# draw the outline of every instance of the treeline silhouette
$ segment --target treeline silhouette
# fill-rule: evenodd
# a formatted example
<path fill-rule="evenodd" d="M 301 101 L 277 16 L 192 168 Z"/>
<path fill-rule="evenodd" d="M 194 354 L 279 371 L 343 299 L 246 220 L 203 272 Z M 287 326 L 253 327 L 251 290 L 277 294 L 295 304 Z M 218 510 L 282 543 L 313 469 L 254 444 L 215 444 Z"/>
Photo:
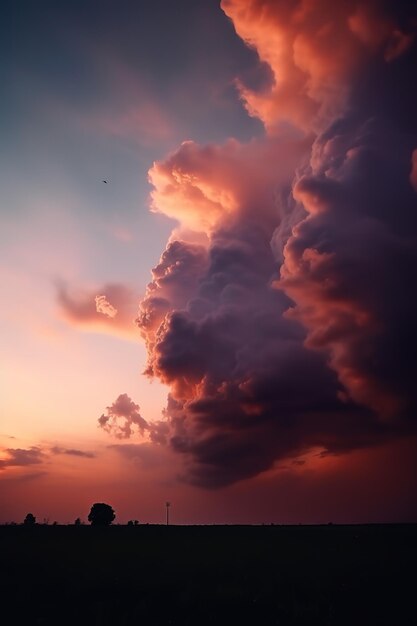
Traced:
<path fill-rule="evenodd" d="M 105 503 L 94 503 L 91 508 L 87 518 L 91 525 L 101 527 L 110 526 L 116 518 L 115 510 L 109 505 Z M 25 517 L 22 523 L 23 526 L 32 527 L 39 525 L 45 526 L 49 525 L 49 519 L 46 518 L 39 524 L 36 517 L 33 513 L 29 512 Z M 60 525 L 66 525 L 81 526 L 86 524 L 80 517 L 77 517 L 72 524 L 58 524 L 57 520 L 52 523 L 53 526 Z M 140 522 L 136 519 L 127 521 L 126 526 L 138 526 Z M 10 522 L 3 525 L 12 525 L 10 526 L 20 525 L 15 522 Z"/>

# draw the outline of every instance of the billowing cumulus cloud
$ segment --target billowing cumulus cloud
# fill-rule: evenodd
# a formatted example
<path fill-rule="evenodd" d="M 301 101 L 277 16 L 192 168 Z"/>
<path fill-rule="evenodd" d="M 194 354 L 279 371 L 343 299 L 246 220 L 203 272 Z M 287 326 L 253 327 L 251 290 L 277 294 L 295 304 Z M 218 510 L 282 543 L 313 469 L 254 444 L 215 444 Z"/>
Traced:
<path fill-rule="evenodd" d="M 272 77 L 269 85 L 259 92 L 240 85 L 241 94 L 249 113 L 261 119 L 270 131 L 283 121 L 288 121 L 306 130 L 321 129 L 338 116 L 345 113 L 357 78 L 365 68 L 379 58 L 384 62 L 393 62 L 413 45 L 415 34 L 415 12 L 409 2 L 387 2 L 380 0 L 337 2 L 325 0 L 222 0 L 221 7 L 231 19 L 238 35 L 259 53 L 260 59 L 270 67 Z"/>
<path fill-rule="evenodd" d="M 232 20 L 239 35 L 259 52 L 260 59 L 270 67 L 271 81 L 254 90 L 239 86 L 249 112 L 264 121 L 266 136 L 243 145 L 231 139 L 223 145 L 200 146 L 190 141 L 150 169 L 153 209 L 176 219 L 178 223 L 153 273 L 136 320 L 148 348 L 147 375 L 158 378 L 171 387 L 160 443 L 166 442 L 185 459 L 184 481 L 213 488 L 254 476 L 289 458 L 290 464 L 309 449 L 317 449 L 322 456 L 378 446 L 397 437 L 416 434 L 415 355 L 417 347 L 416 309 L 409 294 L 417 277 L 417 206 L 415 156 L 417 141 L 417 97 L 412 89 L 417 63 L 415 16 L 407 3 L 252 0 L 223 0 L 222 8 Z"/>
<path fill-rule="evenodd" d="M 142 434 L 148 429 L 148 425 L 145 419 L 140 415 L 139 406 L 132 401 L 127 394 L 121 394 L 112 405 L 108 406 L 105 414 L 102 414 L 98 420 L 99 426 L 105 431 L 119 439 L 129 439 L 134 432 L 138 432 Z"/>
<path fill-rule="evenodd" d="M 307 346 L 327 351 L 333 369 L 349 395 L 355 402 L 369 407 L 381 416 L 392 417 L 414 413 L 416 407 L 414 387 L 416 372 L 414 355 L 417 347 L 417 334 L 414 320 L 416 311 L 410 302 L 409 291 L 417 276 L 417 230 L 415 225 L 416 195 L 410 185 L 407 174 L 410 150 L 407 139 L 393 133 L 386 120 L 373 119 L 353 128 L 347 124 L 338 124 L 336 145 L 333 129 L 318 139 L 315 146 L 315 158 L 308 173 L 298 180 L 294 188 L 294 197 L 306 208 L 307 215 L 295 228 L 284 249 L 285 260 L 281 268 L 281 280 L 278 284 L 296 303 L 289 313 L 292 319 L 299 319 L 308 330 Z"/>
<path fill-rule="evenodd" d="M 211 145 L 201 146 L 192 141 L 184 142 L 177 151 L 172 154 L 164 161 L 155 163 L 149 173 L 149 179 L 154 188 L 151 194 L 153 210 L 178 220 L 183 227 L 208 235 L 226 221 L 231 221 L 238 215 L 246 210 L 252 211 L 255 204 L 262 207 L 264 218 L 274 219 L 274 195 L 289 178 L 299 164 L 306 149 L 312 142 L 308 139 L 295 139 L 292 133 L 288 133 L 276 141 L 272 138 L 267 141 L 253 141 L 247 145 L 231 139 L 223 145 Z"/>

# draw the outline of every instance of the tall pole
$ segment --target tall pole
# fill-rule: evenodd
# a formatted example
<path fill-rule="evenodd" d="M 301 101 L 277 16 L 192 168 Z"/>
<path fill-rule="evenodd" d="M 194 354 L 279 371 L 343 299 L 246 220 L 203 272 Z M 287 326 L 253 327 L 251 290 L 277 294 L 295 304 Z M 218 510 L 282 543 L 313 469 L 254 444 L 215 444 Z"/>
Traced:
<path fill-rule="evenodd" d="M 169 508 L 171 504 L 168 500 L 166 503 L 166 524 L 168 527 L 169 523 Z"/>

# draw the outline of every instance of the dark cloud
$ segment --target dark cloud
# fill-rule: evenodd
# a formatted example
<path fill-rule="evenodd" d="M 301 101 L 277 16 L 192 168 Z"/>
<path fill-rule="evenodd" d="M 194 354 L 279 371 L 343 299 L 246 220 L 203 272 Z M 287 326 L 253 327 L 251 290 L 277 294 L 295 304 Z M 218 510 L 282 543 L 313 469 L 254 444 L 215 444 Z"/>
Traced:
<path fill-rule="evenodd" d="M 0 459 L 0 470 L 10 467 L 23 467 L 41 464 L 48 460 L 50 454 L 57 455 L 61 455 L 61 454 L 85 458 L 94 458 L 95 454 L 89 451 L 84 451 L 73 448 L 68 448 L 60 446 L 54 446 L 48 449 L 38 446 L 32 446 L 26 449 L 18 448 L 7 448 L 2 450 L 2 453 L 7 457 Z"/>
<path fill-rule="evenodd" d="M 416 310 L 409 297 L 409 289 L 417 277 L 417 224 L 415 218 L 417 197 L 409 182 L 412 146 L 417 142 L 417 135 L 405 137 L 394 132 L 387 119 L 372 119 L 352 130 L 351 125 L 339 123 L 316 142 L 314 159 L 310 171 L 296 183 L 294 194 L 307 210 L 308 216 L 298 224 L 296 232 L 288 239 L 279 285 L 296 302 L 290 317 L 300 320 L 308 329 L 307 346 L 328 352 L 332 366 L 352 399 L 371 408 L 382 416 L 395 417 L 401 414 L 414 416 L 416 407 L 414 385 L 416 374 L 415 354 L 417 346 Z"/>
<path fill-rule="evenodd" d="M 6 458 L 0 459 L 0 470 L 16 466 L 22 467 L 39 464 L 43 462 L 45 458 L 45 453 L 38 447 L 34 446 L 27 449 L 17 448 L 15 449 L 11 448 L 7 448 L 2 451 L 7 454 Z"/>
<path fill-rule="evenodd" d="M 54 454 L 62 454 L 66 455 L 79 457 L 84 458 L 94 458 L 97 456 L 93 452 L 80 450 L 72 448 L 67 448 L 59 446 L 53 446 L 50 451 Z"/>
<path fill-rule="evenodd" d="M 148 373 L 170 386 L 162 439 L 185 459 L 184 481 L 207 487 L 220 487 L 255 475 L 315 448 L 322 458 L 377 446 L 415 432 L 416 308 L 409 295 L 417 277 L 417 195 L 415 191 L 415 157 L 417 145 L 417 93 L 414 89 L 416 60 L 416 20 L 404 3 L 375 2 L 335 3 L 323 0 L 300 4 L 261 0 L 223 0 L 222 6 L 241 37 L 258 51 L 261 60 L 271 68 L 271 80 L 240 88 L 249 113 L 265 122 L 266 137 L 244 145 L 230 140 L 222 146 L 201 146 L 189 141 L 150 170 L 153 208 L 179 221 L 140 306 L 138 324 L 148 346 Z"/>
<path fill-rule="evenodd" d="M 109 449 L 114 451 L 125 459 L 139 465 L 142 469 L 151 470 L 160 467 L 165 466 L 166 462 L 166 454 L 161 446 L 155 446 L 153 443 L 148 442 L 140 444 L 117 444 L 108 446 Z"/>
<path fill-rule="evenodd" d="M 136 431 L 142 434 L 149 429 L 148 422 L 139 414 L 139 406 L 132 401 L 127 394 L 121 394 L 112 405 L 108 406 L 106 414 L 102 414 L 98 420 L 99 426 L 105 431 L 119 439 L 128 439 Z"/>
<path fill-rule="evenodd" d="M 339 400 L 342 388 L 321 354 L 306 349 L 303 345 L 305 335 L 302 328 L 284 315 L 291 302 L 271 285 L 277 266 L 269 242 L 273 227 L 268 236 L 254 218 L 247 221 L 241 218 L 213 235 L 208 253 L 208 265 L 203 267 L 192 298 L 185 302 L 182 309 L 166 312 L 153 339 L 151 372 L 170 385 L 172 390 L 167 409 L 170 445 L 190 460 L 184 479 L 200 485 L 216 487 L 256 474 L 271 467 L 275 460 L 315 445 L 337 452 L 373 444 L 387 436 L 389 429 L 380 424 L 370 412 Z M 157 285 L 151 291 L 154 298 L 162 288 Z M 181 285 L 181 273 L 178 269 L 176 279 Z M 168 310 L 172 307 L 166 298 Z"/>
<path fill-rule="evenodd" d="M 148 422 L 140 415 L 140 409 L 127 394 L 121 394 L 112 405 L 108 406 L 106 413 L 101 415 L 98 420 L 99 427 L 111 435 L 118 439 L 128 439 L 135 434 L 139 434 L 147 439 L 155 445 L 167 443 L 169 432 L 169 425 L 165 419 Z M 122 446 L 112 446 L 117 449 L 123 449 L 128 456 L 130 450 L 133 451 L 139 448 L 137 444 L 126 444 Z M 146 450 L 148 443 L 140 444 L 142 450 Z"/>

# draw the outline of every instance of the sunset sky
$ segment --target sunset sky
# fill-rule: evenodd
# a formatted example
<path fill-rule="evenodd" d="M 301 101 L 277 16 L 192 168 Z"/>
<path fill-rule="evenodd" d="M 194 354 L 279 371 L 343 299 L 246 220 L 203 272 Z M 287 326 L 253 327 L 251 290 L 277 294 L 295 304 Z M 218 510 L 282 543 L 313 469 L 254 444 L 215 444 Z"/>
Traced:
<path fill-rule="evenodd" d="M 87 516 L 93 501 L 110 503 L 119 521 L 164 522 L 166 500 L 170 500 L 172 523 L 297 523 L 417 521 L 417 310 L 413 294 L 417 279 L 417 18 L 415 3 L 388 0 L 75 0 L 7 3 L 2 19 L 0 186 L 1 367 L 0 374 L 0 522 L 21 521 L 29 510 L 38 518 L 65 523 Z"/>

